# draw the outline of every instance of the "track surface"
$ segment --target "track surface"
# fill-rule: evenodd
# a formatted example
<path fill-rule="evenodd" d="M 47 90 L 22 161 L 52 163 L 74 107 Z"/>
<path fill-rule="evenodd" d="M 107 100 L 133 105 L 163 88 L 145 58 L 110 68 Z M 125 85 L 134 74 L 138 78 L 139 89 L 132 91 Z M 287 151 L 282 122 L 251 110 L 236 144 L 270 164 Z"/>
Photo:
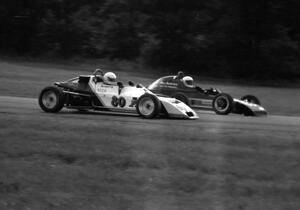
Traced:
<path fill-rule="evenodd" d="M 208 112 L 198 112 L 199 120 L 156 119 L 148 120 L 132 115 L 92 112 L 82 114 L 75 111 L 63 109 L 60 113 L 54 114 L 44 113 L 38 106 L 37 99 L 31 98 L 0 96 L 0 209 L 165 209 L 228 209 L 232 210 L 283 209 L 299 209 L 300 182 L 299 178 L 300 124 L 300 117 L 292 117 L 271 115 L 266 117 L 246 117 L 238 115 L 219 116 Z"/>

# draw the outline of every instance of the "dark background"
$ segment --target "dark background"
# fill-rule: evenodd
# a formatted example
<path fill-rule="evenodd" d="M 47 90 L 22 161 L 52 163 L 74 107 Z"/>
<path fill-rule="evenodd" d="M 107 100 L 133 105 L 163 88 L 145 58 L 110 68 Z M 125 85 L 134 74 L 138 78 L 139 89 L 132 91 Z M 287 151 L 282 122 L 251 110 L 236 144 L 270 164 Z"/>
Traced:
<path fill-rule="evenodd" d="M 300 43 L 300 0 L 254 0 L 250 1 L 224 0 L 77 0 L 2 0 L 0 4 L 0 51 L 2 55 L 35 57 L 46 57 L 68 59 L 76 57 L 85 58 L 105 58 L 134 61 L 153 68 L 165 68 L 182 69 L 190 73 L 205 76 L 246 79 L 250 81 L 281 80 L 295 81 L 300 78 Z"/>

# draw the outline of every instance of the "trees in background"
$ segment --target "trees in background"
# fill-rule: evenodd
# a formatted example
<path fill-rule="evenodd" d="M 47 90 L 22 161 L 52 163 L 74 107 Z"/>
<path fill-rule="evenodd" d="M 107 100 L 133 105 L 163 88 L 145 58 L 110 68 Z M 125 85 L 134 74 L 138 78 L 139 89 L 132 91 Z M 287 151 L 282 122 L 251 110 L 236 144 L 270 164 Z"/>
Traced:
<path fill-rule="evenodd" d="M 4 53 L 35 56 L 43 54 L 45 56 L 57 56 L 66 58 L 76 56 L 99 58 L 107 57 L 114 59 L 138 60 L 155 67 L 178 68 L 202 75 L 256 79 L 261 78 L 291 78 L 300 77 L 300 44 L 300 2 L 296 0 L 288 0 L 284 1 L 276 0 L 254 1 L 224 0 L 126 0 L 49 0 L 45 1 L 35 0 L 3 0 L 0 4 L 0 51 Z"/>

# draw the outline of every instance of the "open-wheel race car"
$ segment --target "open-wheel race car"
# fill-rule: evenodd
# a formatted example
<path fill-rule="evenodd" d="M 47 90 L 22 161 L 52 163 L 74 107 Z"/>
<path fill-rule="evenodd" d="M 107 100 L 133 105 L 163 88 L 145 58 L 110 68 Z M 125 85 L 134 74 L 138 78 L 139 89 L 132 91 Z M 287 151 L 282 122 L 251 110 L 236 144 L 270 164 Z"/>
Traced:
<path fill-rule="evenodd" d="M 152 91 L 153 93 L 160 94 L 175 98 L 183 102 L 192 108 L 199 109 L 208 110 L 212 110 L 216 113 L 222 115 L 226 115 L 230 113 L 243 114 L 246 116 L 254 116 L 265 115 L 267 114 L 266 110 L 262 107 L 258 98 L 252 95 L 246 95 L 239 99 L 234 98 L 230 95 L 226 93 L 222 93 L 220 90 L 213 88 L 203 89 L 198 86 L 194 84 L 193 78 L 189 76 L 184 76 L 183 72 L 178 72 L 177 75 L 170 76 L 166 76 L 158 79 L 149 85 L 148 89 Z"/>
<path fill-rule="evenodd" d="M 138 113 L 141 117 L 148 118 L 153 118 L 160 115 L 164 115 L 168 117 L 178 118 L 195 119 L 199 116 L 188 106 L 182 102 L 174 98 L 158 95 L 153 93 L 141 84 L 135 85 L 130 81 L 126 86 L 121 83 L 116 81 L 116 76 L 113 72 L 108 72 L 104 74 L 102 70 L 98 69 L 91 75 L 83 75 L 61 82 L 55 82 L 53 86 L 45 87 L 41 92 L 39 96 L 39 104 L 42 110 L 46 112 L 59 112 L 63 107 L 71 109 L 75 109 L 81 111 L 93 110 L 104 111 L 122 112 L 127 113 Z"/>

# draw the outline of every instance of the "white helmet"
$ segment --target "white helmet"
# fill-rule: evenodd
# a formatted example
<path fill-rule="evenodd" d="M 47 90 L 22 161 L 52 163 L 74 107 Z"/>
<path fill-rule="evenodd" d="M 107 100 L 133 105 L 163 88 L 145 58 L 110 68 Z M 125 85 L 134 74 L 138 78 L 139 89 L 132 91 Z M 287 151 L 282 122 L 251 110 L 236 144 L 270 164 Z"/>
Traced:
<path fill-rule="evenodd" d="M 116 82 L 117 77 L 116 76 L 113 72 L 108 72 L 104 74 L 103 79 L 104 83 L 111 85 L 115 84 Z"/>
<path fill-rule="evenodd" d="M 187 88 L 188 87 L 193 88 L 194 86 L 194 82 L 193 78 L 189 76 L 185 76 L 185 78 L 184 76 L 182 80 L 184 84 Z"/>

